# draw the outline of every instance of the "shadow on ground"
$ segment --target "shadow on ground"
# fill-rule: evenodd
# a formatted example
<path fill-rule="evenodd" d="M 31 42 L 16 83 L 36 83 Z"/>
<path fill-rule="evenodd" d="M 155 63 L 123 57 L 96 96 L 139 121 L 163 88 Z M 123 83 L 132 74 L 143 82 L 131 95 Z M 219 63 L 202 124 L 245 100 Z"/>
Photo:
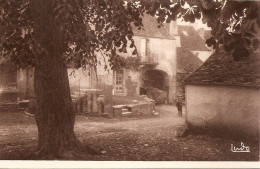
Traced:
<path fill-rule="evenodd" d="M 167 105 L 156 106 L 160 116 L 123 118 L 119 119 L 112 118 L 90 117 L 79 115 L 76 117 L 75 132 L 79 140 L 93 148 L 102 152 L 100 155 L 92 155 L 88 154 L 79 158 L 68 158 L 64 160 L 93 160 L 97 161 L 122 160 L 132 161 L 133 160 L 150 161 L 154 160 L 158 161 L 162 160 L 165 161 L 169 160 L 178 161 L 259 161 L 259 142 L 253 139 L 251 141 L 210 136 L 205 134 L 190 134 L 184 137 L 177 137 L 176 132 L 177 126 L 184 125 L 184 117 L 178 117 L 176 107 Z M 0 160 L 28 160 L 35 159 L 34 153 L 37 148 L 37 128 L 33 117 L 20 113 L 0 113 Z M 235 153 L 231 151 L 231 144 L 240 146 L 241 141 L 250 147 L 250 153 Z"/>

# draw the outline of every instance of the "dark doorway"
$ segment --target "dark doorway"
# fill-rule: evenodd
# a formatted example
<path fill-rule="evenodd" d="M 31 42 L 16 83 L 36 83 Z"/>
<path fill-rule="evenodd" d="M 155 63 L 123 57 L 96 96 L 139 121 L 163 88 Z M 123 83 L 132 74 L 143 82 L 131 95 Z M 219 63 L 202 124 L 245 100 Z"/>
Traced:
<path fill-rule="evenodd" d="M 169 77 L 167 73 L 161 70 L 153 69 L 155 70 L 149 70 L 143 73 L 142 83 L 142 87 L 144 88 L 149 87 L 153 87 L 164 91 L 168 93 L 169 89 Z"/>

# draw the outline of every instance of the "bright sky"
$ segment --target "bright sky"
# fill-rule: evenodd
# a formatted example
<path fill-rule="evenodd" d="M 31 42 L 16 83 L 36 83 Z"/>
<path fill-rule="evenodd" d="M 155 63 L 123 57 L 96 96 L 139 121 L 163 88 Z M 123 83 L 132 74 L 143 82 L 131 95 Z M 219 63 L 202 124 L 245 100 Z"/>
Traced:
<path fill-rule="evenodd" d="M 182 19 L 177 19 L 178 26 L 179 25 L 190 25 L 194 26 L 195 29 L 204 28 L 206 30 L 210 30 L 210 29 L 207 25 L 202 23 L 202 19 L 198 20 L 198 19 L 195 20 L 195 24 L 194 22 L 193 24 L 188 22 L 182 21 Z M 182 7 L 186 8 L 190 8 L 189 4 L 186 2 L 185 1 L 185 5 Z"/>
<path fill-rule="evenodd" d="M 204 28 L 206 30 L 210 30 L 210 28 L 205 24 L 203 24 L 201 20 L 198 20 L 196 19 L 195 23 L 193 23 L 182 21 L 182 19 L 178 19 L 177 22 L 178 25 L 189 25 L 193 26 L 196 30 L 200 28 Z"/>

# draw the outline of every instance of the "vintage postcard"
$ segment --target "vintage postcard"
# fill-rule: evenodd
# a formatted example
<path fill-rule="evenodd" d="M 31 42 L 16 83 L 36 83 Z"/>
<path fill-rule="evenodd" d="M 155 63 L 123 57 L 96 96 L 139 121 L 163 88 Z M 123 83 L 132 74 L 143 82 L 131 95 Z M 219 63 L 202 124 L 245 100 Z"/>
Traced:
<path fill-rule="evenodd" d="M 213 163 L 220 168 L 259 167 L 260 75 L 260 1 L 226 0 L 20 0 L 0 0 L 0 161 L 0 167 L 25 168 L 27 163 L 32 167 L 45 168 L 58 167 L 62 164 L 69 168 L 130 168 L 183 168 L 190 164 L 195 167 L 211 168 Z"/>

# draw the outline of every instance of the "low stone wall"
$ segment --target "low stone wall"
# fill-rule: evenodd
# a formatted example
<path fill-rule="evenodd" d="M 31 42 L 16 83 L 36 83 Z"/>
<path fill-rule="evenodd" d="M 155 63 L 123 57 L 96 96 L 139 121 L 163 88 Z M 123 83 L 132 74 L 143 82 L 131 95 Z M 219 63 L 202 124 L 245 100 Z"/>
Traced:
<path fill-rule="evenodd" d="M 154 111 L 154 107 L 155 107 L 154 103 L 150 102 L 143 102 L 135 104 L 130 104 L 126 106 L 129 107 L 131 112 L 133 113 L 133 116 L 147 116 L 152 115 L 153 111 Z"/>
<path fill-rule="evenodd" d="M 133 116 L 148 116 L 153 115 L 155 108 L 155 101 L 151 99 L 150 99 L 146 96 L 140 96 L 141 99 L 142 97 L 142 101 L 133 100 L 132 103 L 127 104 L 123 105 L 117 105 L 113 106 L 113 117 L 119 117 L 128 116 L 126 117 Z"/>

